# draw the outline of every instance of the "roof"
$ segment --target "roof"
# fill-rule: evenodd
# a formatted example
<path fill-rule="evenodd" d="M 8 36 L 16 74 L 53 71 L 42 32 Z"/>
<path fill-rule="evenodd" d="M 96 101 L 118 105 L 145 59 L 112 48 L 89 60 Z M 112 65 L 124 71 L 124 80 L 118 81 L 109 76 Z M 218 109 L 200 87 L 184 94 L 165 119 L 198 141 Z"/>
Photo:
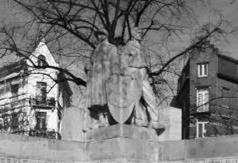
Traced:
<path fill-rule="evenodd" d="M 209 48 L 213 49 L 214 50 L 216 55 L 219 57 L 223 58 L 232 62 L 238 64 L 238 59 L 236 59 L 232 57 L 228 56 L 224 54 L 220 54 L 222 53 L 226 53 L 225 52 L 221 52 L 221 50 L 216 46 L 209 41 L 206 41 L 204 45 Z M 188 61 L 184 67 L 183 66 L 183 71 L 181 72 L 183 72 L 186 66 L 189 62 L 189 59 Z"/>
<path fill-rule="evenodd" d="M 6 77 L 8 78 L 12 78 L 9 76 L 13 76 L 11 77 L 18 75 L 21 70 L 26 70 L 27 66 L 26 62 L 26 58 L 25 60 L 24 58 L 16 62 L 12 63 L 11 63 L 0 68 L 0 80 Z M 66 91 L 69 95 L 70 97 L 73 93 L 69 84 L 67 81 L 63 81 L 65 82 L 59 83 L 62 84 Z M 65 75 L 61 73 L 59 75 L 59 79 L 65 78 Z"/>
<path fill-rule="evenodd" d="M 216 46 L 208 41 L 206 42 L 209 47 L 215 49 L 213 50 L 217 50 L 216 51 L 217 56 L 223 58 L 232 62 L 238 64 L 238 59 L 236 59 L 232 57 L 225 55 L 224 53 L 225 53 L 226 52 L 222 52 L 221 51 L 221 49 L 220 49 Z M 220 54 L 222 53 L 223 53 L 223 54 Z"/>
<path fill-rule="evenodd" d="M 228 56 L 221 54 L 217 54 L 219 58 L 220 57 L 223 58 L 232 62 L 238 64 L 238 60 L 229 56 Z"/>
<path fill-rule="evenodd" d="M 21 70 L 25 70 L 27 67 L 26 60 L 24 59 L 22 59 L 16 62 L 12 63 L 11 63 L 7 65 L 0 68 L 0 78 L 2 78 L 8 75 L 16 72 L 20 72 Z"/>
<path fill-rule="evenodd" d="M 0 65 L 2 65 L 2 67 L 0 67 L 0 79 L 5 77 L 13 73 L 20 72 L 22 70 L 28 69 L 27 68 L 27 62 L 26 64 L 27 59 L 16 54 L 16 53 L 12 53 L 10 54 L 3 56 L 5 57 L 0 58 Z M 64 87 L 69 95 L 71 95 L 73 94 L 68 82 L 66 81 L 64 82 L 63 83 Z M 39 43 L 33 46 L 35 47 L 31 49 L 32 54 L 35 50 L 37 46 L 40 42 L 45 42 L 41 40 L 37 42 Z M 60 79 L 61 78 L 66 77 L 63 74 L 59 74 Z M 50 53 L 55 61 L 56 61 L 54 55 Z M 31 53 L 27 53 L 28 57 Z"/>

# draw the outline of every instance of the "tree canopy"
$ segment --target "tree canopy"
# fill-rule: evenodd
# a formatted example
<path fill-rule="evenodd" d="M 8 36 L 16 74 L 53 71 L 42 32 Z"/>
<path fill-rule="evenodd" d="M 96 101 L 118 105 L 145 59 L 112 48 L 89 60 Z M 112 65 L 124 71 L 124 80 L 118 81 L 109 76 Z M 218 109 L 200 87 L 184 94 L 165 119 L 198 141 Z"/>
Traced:
<path fill-rule="evenodd" d="M 19 34 L 23 37 L 31 40 L 29 45 L 32 46 L 32 43 L 38 41 L 43 38 L 48 38 L 49 42 L 53 40 L 55 44 L 59 45 L 60 52 L 64 53 L 63 48 L 67 46 L 66 40 L 75 40 L 80 43 L 74 46 L 75 54 L 88 57 L 84 52 L 81 53 L 76 47 L 80 47 L 80 49 L 88 49 L 93 51 L 98 43 L 98 35 L 103 34 L 107 35 L 109 42 L 117 46 L 126 44 L 132 38 L 132 29 L 136 27 L 141 31 L 142 38 L 141 43 L 144 39 L 149 42 L 154 33 L 164 35 L 168 38 L 174 36 L 180 36 L 186 28 L 184 24 L 194 22 L 193 11 L 188 5 L 189 0 L 79 0 L 43 0 L 39 1 L 35 0 L 13 0 L 18 6 L 31 15 L 31 19 L 25 25 L 21 26 L 25 31 Z M 168 68 L 176 59 L 189 53 L 195 48 L 199 47 L 209 38 L 217 34 L 223 32 L 220 28 L 222 22 L 220 21 L 214 25 L 204 26 L 201 29 L 202 33 L 186 48 L 164 61 L 157 61 L 157 66 L 149 65 L 146 68 L 156 91 L 156 84 L 163 73 L 168 71 Z M 16 54 L 27 58 L 27 53 L 31 53 L 29 46 L 20 47 L 16 39 L 16 31 L 20 28 L 15 26 L 11 27 L 1 27 L 1 34 L 4 34 L 4 39 L 1 39 L 1 49 L 4 50 L 2 55 L 12 52 L 16 52 Z M 66 76 L 65 80 L 69 80 L 78 85 L 86 86 L 85 80 L 81 77 L 74 74 L 66 68 L 57 68 L 61 72 Z M 37 68 L 56 68 L 52 66 L 48 65 L 41 66 L 33 65 Z M 33 28 L 38 30 L 30 32 L 29 28 Z M 71 46 L 76 42 L 70 41 Z M 34 38 L 29 37 L 29 32 Z M 71 55 L 65 54 L 66 57 Z"/>

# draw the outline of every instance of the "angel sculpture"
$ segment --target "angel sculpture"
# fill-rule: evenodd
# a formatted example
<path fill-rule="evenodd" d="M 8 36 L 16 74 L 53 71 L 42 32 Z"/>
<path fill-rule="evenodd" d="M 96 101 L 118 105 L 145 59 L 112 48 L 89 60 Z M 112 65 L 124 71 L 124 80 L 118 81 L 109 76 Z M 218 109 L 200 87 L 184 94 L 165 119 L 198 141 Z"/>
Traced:
<path fill-rule="evenodd" d="M 158 120 L 158 109 L 156 106 L 156 99 L 152 89 L 148 80 L 148 75 L 145 68 L 145 61 L 141 53 L 140 44 L 138 38 L 138 33 L 134 32 L 133 38 L 124 46 L 116 46 L 108 42 L 106 38 L 98 45 L 92 56 L 91 65 L 89 69 L 87 87 L 88 92 L 87 105 L 91 118 L 93 119 L 92 128 L 102 127 L 114 123 L 128 123 L 146 127 L 150 127 L 154 129 L 158 129 L 162 127 Z"/>

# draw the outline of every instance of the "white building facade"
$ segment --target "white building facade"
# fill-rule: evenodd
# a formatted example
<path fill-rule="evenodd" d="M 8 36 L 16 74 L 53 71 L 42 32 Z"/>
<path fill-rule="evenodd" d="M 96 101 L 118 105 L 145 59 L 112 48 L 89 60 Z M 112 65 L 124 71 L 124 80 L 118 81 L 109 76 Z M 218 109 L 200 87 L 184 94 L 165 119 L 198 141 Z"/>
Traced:
<path fill-rule="evenodd" d="M 47 46 L 44 42 L 40 42 L 34 51 L 29 57 L 28 59 L 22 59 L 14 63 L 1 68 L 0 69 L 0 129 L 2 132 L 17 133 L 22 133 L 27 135 L 54 138 L 60 138 L 60 130 L 61 114 L 64 108 L 69 107 L 70 103 L 70 97 L 72 93 L 67 82 L 57 83 L 56 81 L 62 76 L 57 69 L 51 68 L 34 68 L 34 65 L 39 66 L 49 65 L 53 67 L 59 67 Z"/>

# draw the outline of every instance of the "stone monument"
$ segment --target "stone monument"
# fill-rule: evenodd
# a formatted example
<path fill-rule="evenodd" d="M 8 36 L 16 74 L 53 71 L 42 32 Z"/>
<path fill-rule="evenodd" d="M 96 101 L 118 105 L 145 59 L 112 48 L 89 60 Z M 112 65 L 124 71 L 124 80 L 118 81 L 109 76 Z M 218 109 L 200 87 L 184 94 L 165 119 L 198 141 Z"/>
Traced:
<path fill-rule="evenodd" d="M 146 63 L 142 53 L 141 54 L 140 34 L 136 28 L 132 31 L 132 39 L 125 44 L 127 45 L 121 45 L 117 46 L 108 42 L 106 34 L 100 33 L 100 41 L 91 57 L 90 63 L 87 67 L 87 74 L 88 78 L 87 83 L 87 104 L 88 114 L 90 118 L 90 125 L 88 130 L 104 127 L 115 124 L 128 124 L 142 127 L 151 128 L 158 132 L 164 127 L 160 123 L 158 117 L 158 110 L 156 98 L 150 85 L 147 72 L 145 67 Z"/>

